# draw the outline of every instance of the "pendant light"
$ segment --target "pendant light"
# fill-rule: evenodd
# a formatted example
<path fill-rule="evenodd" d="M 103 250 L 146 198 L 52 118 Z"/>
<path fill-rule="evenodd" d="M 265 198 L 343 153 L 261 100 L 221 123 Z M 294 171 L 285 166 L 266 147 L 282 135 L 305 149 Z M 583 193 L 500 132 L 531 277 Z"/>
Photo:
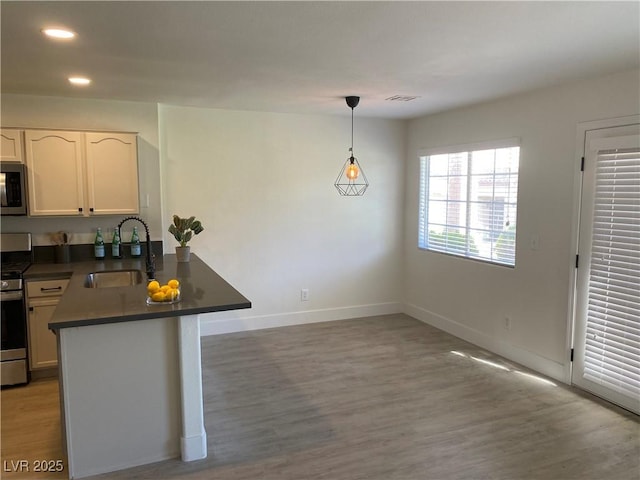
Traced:
<path fill-rule="evenodd" d="M 347 104 L 351 109 L 351 148 L 349 148 L 349 155 L 338 176 L 334 184 L 341 196 L 360 196 L 364 194 L 369 185 L 366 177 L 358 161 L 353 154 L 353 121 L 354 109 L 359 103 L 360 97 L 356 96 L 349 96 L 345 98 Z"/>

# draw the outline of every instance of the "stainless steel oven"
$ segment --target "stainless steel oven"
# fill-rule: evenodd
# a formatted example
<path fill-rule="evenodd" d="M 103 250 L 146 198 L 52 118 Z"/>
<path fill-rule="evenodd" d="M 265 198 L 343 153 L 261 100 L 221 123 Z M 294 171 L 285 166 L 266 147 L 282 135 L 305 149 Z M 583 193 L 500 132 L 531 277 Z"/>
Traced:
<path fill-rule="evenodd" d="M 2 386 L 28 383 L 27 326 L 27 318 L 23 279 L 23 274 L 30 265 L 32 260 L 32 252 L 31 235 L 27 233 L 17 233 L 15 234 L 0 234 L 1 272 L 0 305 L 1 315 L 0 319 L 1 325 L 0 340 L 1 344 L 0 357 L 0 377 Z"/>
<path fill-rule="evenodd" d="M 27 383 L 27 347 L 26 316 L 22 279 L 2 280 L 2 291 L 0 291 L 1 325 L 0 375 L 2 386 Z"/>
<path fill-rule="evenodd" d="M 3 215 L 27 215 L 26 169 L 24 165 L 19 163 L 4 162 L 0 162 L 0 213 Z"/>

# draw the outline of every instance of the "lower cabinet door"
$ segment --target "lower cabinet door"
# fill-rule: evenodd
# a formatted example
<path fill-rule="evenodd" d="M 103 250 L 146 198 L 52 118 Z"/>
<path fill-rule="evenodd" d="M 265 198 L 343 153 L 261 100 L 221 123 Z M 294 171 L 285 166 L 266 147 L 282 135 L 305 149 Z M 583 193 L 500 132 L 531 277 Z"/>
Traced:
<path fill-rule="evenodd" d="M 29 306 L 29 358 L 31 370 L 54 367 L 57 366 L 57 342 L 56 335 L 47 327 L 52 317 L 59 299 L 52 299 L 40 304 Z"/>

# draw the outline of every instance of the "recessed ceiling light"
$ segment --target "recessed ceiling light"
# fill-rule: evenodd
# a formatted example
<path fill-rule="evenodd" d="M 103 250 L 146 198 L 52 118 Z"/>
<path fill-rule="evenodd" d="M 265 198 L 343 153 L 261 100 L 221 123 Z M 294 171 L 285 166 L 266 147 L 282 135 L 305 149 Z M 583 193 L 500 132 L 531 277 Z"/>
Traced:
<path fill-rule="evenodd" d="M 88 78 L 84 77 L 69 77 L 68 79 L 70 83 L 75 84 L 73 85 L 85 86 L 90 84 L 91 82 L 92 81 Z"/>
<path fill-rule="evenodd" d="M 41 31 L 46 35 L 51 38 L 60 39 L 73 39 L 76 35 L 74 32 L 66 29 L 58 28 L 46 28 Z"/>

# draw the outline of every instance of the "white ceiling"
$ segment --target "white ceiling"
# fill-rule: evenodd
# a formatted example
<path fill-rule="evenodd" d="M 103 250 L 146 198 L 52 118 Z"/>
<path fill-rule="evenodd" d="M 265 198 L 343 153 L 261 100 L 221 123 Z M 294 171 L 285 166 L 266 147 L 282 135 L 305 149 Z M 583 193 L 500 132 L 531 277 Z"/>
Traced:
<path fill-rule="evenodd" d="M 316 2 L 216 2 L 210 1 L 38 2 L 1 1 L 1 92 L 128 100 L 242 110 L 349 115 L 343 96 L 362 96 L 356 115 L 389 118 L 410 118 L 572 80 L 640 67 L 640 2 Z M 49 25 L 66 26 L 79 35 L 71 42 L 55 42 L 44 38 L 39 29 Z M 94 80 L 88 88 L 71 87 L 65 79 L 72 74 L 84 74 Z M 391 102 L 384 99 L 394 95 L 419 96 L 412 102 Z"/>

